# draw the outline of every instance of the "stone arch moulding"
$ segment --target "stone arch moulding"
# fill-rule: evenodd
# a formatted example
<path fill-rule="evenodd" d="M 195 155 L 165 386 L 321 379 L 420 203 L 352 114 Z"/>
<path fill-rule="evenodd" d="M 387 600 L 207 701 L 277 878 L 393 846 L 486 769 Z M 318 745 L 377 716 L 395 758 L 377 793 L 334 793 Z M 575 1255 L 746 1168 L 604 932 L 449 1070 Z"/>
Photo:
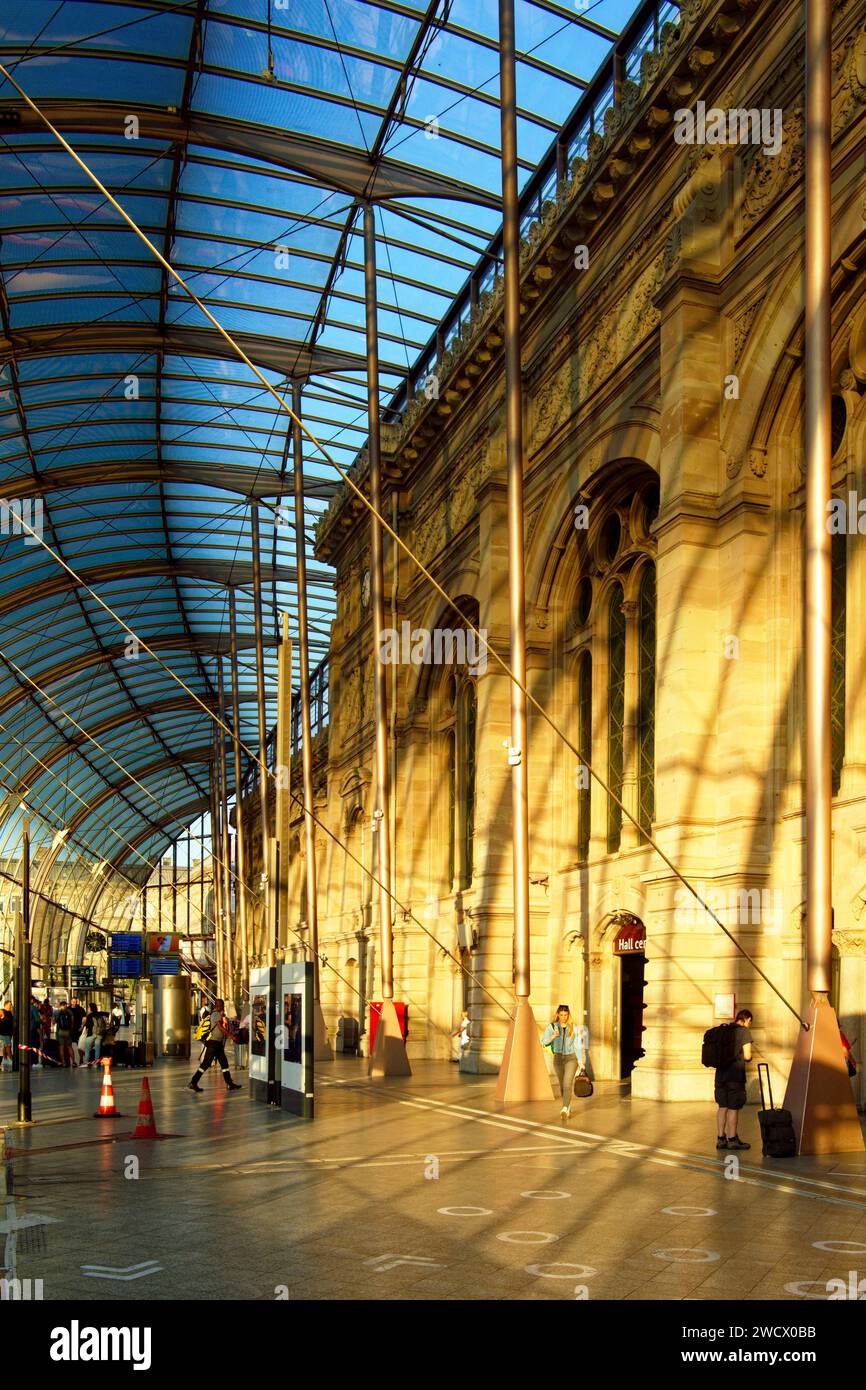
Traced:
<path fill-rule="evenodd" d="M 607 952 L 620 928 L 635 918 L 646 927 L 646 908 L 640 897 L 636 892 L 625 889 L 615 894 L 617 906 L 608 908 L 601 914 L 593 931 L 592 949 L 594 953 Z"/>
<path fill-rule="evenodd" d="M 343 804 L 342 817 L 345 832 L 349 834 L 353 822 L 358 814 L 366 814 L 367 791 L 371 783 L 372 775 L 368 769 L 355 767 L 345 776 L 340 787 L 340 796 Z"/>
<path fill-rule="evenodd" d="M 605 457 L 600 462 L 597 449 L 592 452 L 589 461 L 593 466 L 578 490 L 563 503 L 561 488 L 554 490 L 536 533 L 537 539 L 527 560 L 527 592 L 539 609 L 548 609 L 557 590 L 564 593 L 570 584 L 576 584 L 581 568 L 574 526 L 575 507 L 580 503 L 587 505 L 590 511 L 590 525 L 585 537 L 591 548 L 596 527 L 593 521 L 593 501 L 603 499 L 613 504 L 630 496 L 633 486 L 645 486 L 653 476 L 658 480 L 658 436 L 654 431 L 646 430 L 644 444 L 653 443 L 644 456 L 619 453 L 604 448 Z M 608 439 L 612 440 L 623 432 L 615 431 Z"/>
<path fill-rule="evenodd" d="M 425 710 L 442 674 L 446 669 L 453 672 L 457 669 L 455 665 L 435 666 L 431 663 L 412 668 L 409 689 L 409 707 L 419 713 Z M 412 623 L 412 629 L 425 628 L 429 631 L 448 628 L 453 629 L 460 625 L 460 620 L 455 612 L 441 597 L 438 593 L 434 593 L 425 606 L 421 623 Z M 479 602 L 472 591 L 477 578 L 473 576 L 468 587 L 453 586 L 451 590 L 458 608 L 465 614 L 469 613 L 473 624 L 480 628 L 481 615 Z M 458 577 L 463 581 L 467 576 L 462 574 Z"/>
<path fill-rule="evenodd" d="M 756 477 L 764 477 L 768 441 L 799 356 L 794 347 L 803 327 L 804 275 L 801 257 L 795 257 L 765 297 L 752 324 L 736 370 L 743 387 L 735 408 L 723 414 L 720 447 L 729 481 L 749 468 Z M 832 238 L 832 263 L 834 276 L 842 259 L 856 261 L 855 249 L 864 241 L 862 197 L 852 199 L 838 215 L 834 215 Z M 866 382 L 866 313 L 860 311 L 851 330 L 849 356 L 856 375 L 861 376 L 853 360 L 855 329 L 862 325 L 864 334 L 858 359 Z M 833 370 L 838 373 L 841 342 L 837 324 L 833 329 Z"/>

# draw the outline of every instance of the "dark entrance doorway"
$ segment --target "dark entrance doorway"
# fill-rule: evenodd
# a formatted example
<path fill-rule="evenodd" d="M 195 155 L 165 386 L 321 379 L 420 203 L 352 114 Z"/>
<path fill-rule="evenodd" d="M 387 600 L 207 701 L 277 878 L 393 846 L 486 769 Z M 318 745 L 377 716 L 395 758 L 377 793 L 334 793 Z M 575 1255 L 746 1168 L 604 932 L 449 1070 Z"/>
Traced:
<path fill-rule="evenodd" d="M 642 1043 L 644 1004 L 645 970 L 645 927 L 638 917 L 622 913 L 621 924 L 613 943 L 614 954 L 620 959 L 619 1000 L 619 1025 L 620 1079 L 629 1079 L 637 1060 L 645 1055 Z"/>
<path fill-rule="evenodd" d="M 645 956 L 641 954 L 622 955 L 620 962 L 621 973 L 620 1024 L 620 1075 L 623 1080 L 631 1075 L 636 1061 L 645 1055 L 642 1043 L 644 1003 L 643 999 L 645 980 Z"/>

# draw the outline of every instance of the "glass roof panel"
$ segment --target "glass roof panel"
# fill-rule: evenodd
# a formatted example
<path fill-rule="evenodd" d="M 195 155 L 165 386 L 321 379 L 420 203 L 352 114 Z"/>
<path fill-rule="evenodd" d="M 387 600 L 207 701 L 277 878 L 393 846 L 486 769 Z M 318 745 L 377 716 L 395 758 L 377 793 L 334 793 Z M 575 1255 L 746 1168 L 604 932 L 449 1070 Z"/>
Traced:
<path fill-rule="evenodd" d="M 0 331 L 10 348 L 0 384 L 0 494 L 40 508 L 41 545 L 12 535 L 0 547 L 0 844 L 17 833 L 15 778 L 32 779 L 50 841 L 64 817 L 77 827 L 63 855 L 89 865 L 101 853 L 142 877 L 142 859 L 160 854 L 183 825 L 206 808 L 209 768 L 188 753 L 211 742 L 213 721 L 193 696 L 212 706 L 220 660 L 227 680 L 228 587 L 237 595 L 242 738 L 257 743 L 250 552 L 251 494 L 260 495 L 267 718 L 275 719 L 276 635 L 284 611 L 297 640 L 294 529 L 274 508 L 291 502 L 293 464 L 288 417 L 52 136 L 4 82 L 0 99 L 21 121 L 2 126 L 4 230 L 0 253 Z M 367 436 L 362 200 L 385 167 L 400 187 L 375 209 L 382 408 L 391 408 L 471 273 L 494 274 L 495 259 L 480 260 L 499 229 L 498 0 L 271 0 L 254 0 L 212 0 L 203 8 L 170 0 L 30 0 L 0 17 L 0 57 L 140 226 L 284 396 L 313 353 L 303 398 L 305 418 L 343 469 L 352 465 Z M 627 1 L 517 0 L 519 180 L 525 185 L 632 13 Z M 332 574 L 312 553 L 312 530 L 336 484 L 335 472 L 312 444 L 304 444 L 312 664 L 325 657 L 334 604 Z M 131 659 L 125 623 L 155 648 Z M 100 740 L 98 749 L 75 730 L 72 718 Z M 661 18 L 677 14 L 670 0 L 657 0 Z M 640 51 L 656 42 L 650 15 Z"/>

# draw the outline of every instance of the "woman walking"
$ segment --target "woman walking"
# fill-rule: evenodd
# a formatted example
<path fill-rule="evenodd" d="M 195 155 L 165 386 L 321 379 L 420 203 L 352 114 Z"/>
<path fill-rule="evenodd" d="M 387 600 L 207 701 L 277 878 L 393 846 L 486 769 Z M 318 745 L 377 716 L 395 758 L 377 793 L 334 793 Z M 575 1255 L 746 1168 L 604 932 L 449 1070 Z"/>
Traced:
<path fill-rule="evenodd" d="M 570 1114 L 570 1105 L 575 1074 L 578 1069 L 584 1070 L 586 1061 L 583 1035 L 583 1030 L 575 1026 L 569 1006 L 562 1004 L 558 1007 L 555 1018 L 547 1025 L 542 1038 L 542 1045 L 550 1047 L 553 1057 L 554 1067 L 560 1086 L 562 1103 L 561 1118 L 568 1118 Z"/>

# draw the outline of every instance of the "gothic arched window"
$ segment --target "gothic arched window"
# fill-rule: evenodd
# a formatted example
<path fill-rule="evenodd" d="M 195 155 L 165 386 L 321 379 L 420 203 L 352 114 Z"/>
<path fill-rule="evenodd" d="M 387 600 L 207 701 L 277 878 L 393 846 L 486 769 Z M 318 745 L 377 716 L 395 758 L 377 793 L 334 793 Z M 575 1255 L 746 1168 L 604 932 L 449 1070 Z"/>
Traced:
<path fill-rule="evenodd" d="M 617 584 L 611 594 L 608 612 L 608 756 L 607 779 L 610 790 L 621 800 L 623 787 L 623 758 L 626 626 L 622 590 Z M 607 851 L 613 853 L 619 851 L 622 829 L 622 809 L 612 797 L 608 797 Z"/>
<path fill-rule="evenodd" d="M 637 741 L 638 821 L 643 834 L 650 834 L 654 816 L 656 648 L 656 579 L 654 566 L 648 565 L 641 580 L 638 597 L 638 688 L 636 737 Z"/>

